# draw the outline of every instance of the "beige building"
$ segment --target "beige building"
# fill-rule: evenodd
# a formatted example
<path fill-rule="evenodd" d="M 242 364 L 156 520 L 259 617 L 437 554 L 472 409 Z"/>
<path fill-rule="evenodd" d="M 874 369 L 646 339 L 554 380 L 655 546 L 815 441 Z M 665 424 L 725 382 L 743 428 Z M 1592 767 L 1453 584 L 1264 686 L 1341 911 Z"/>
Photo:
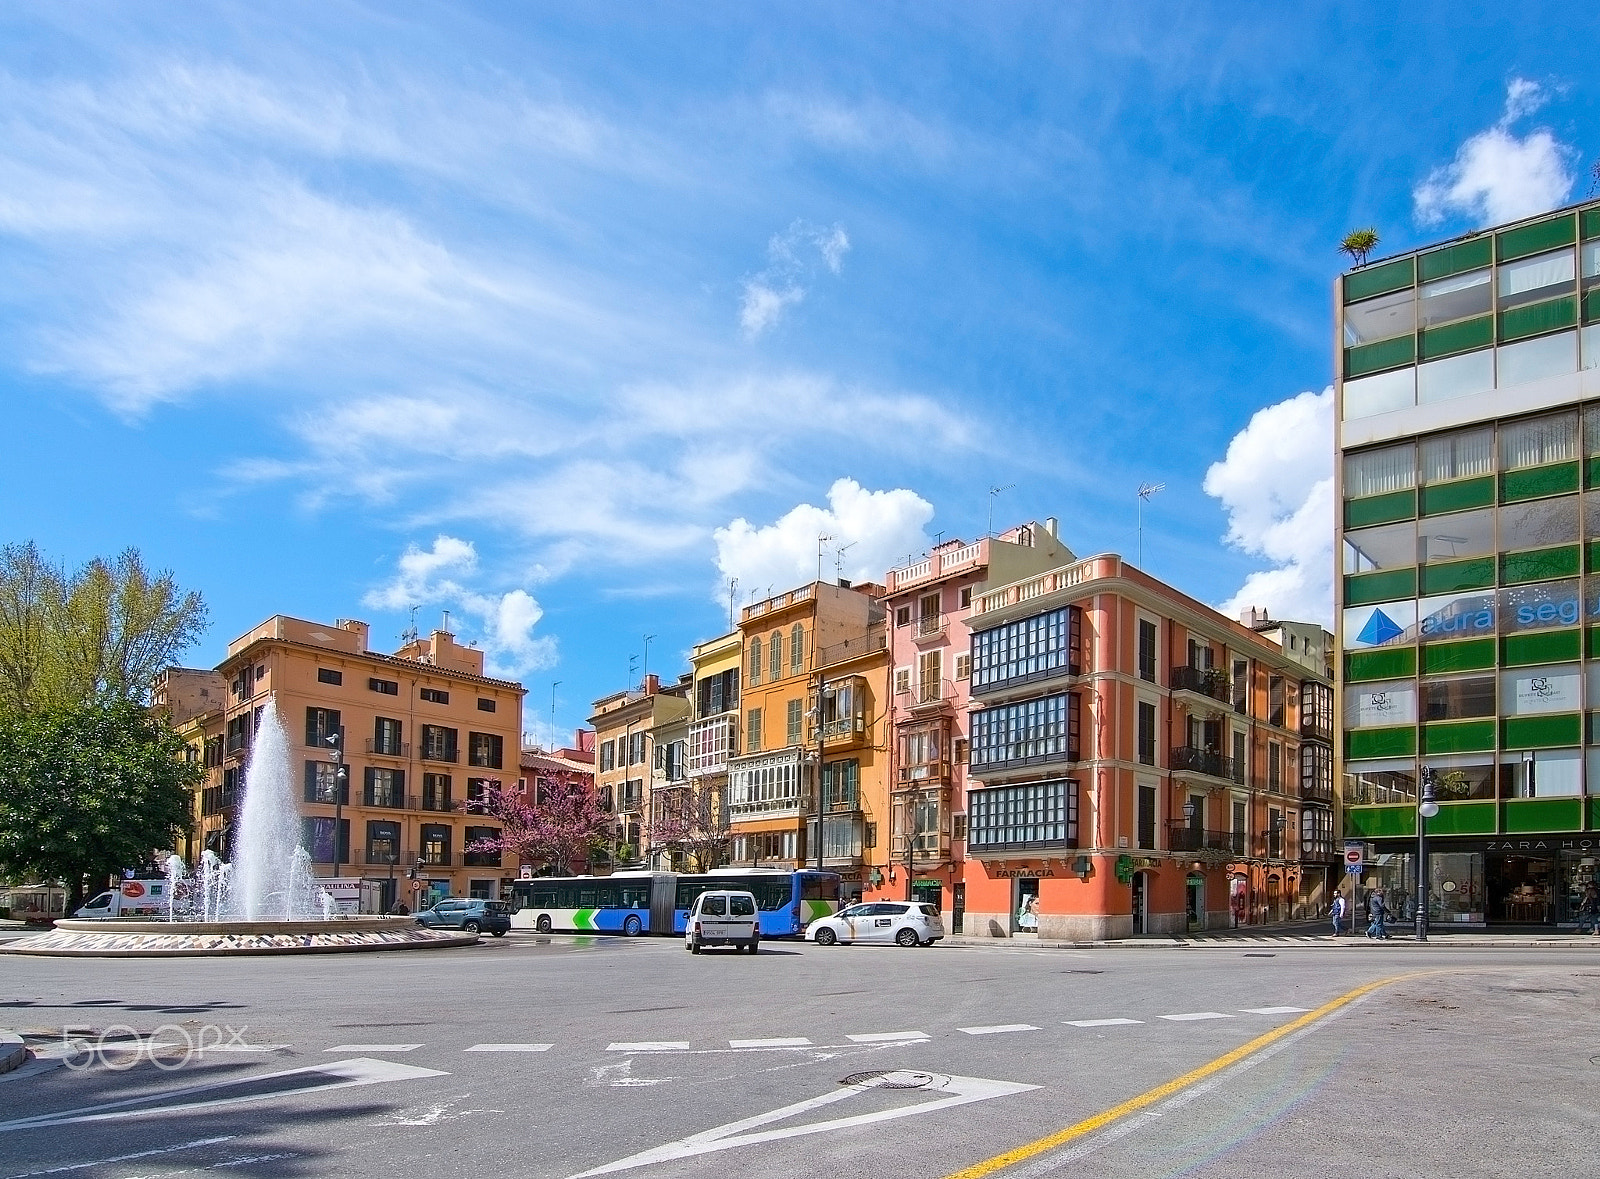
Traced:
<path fill-rule="evenodd" d="M 492 836 L 498 828 L 481 811 L 481 799 L 494 784 L 516 788 L 521 744 L 522 685 L 485 676 L 483 652 L 458 644 L 445 630 L 411 640 L 392 656 L 368 650 L 368 624 L 348 619 L 329 626 L 280 615 L 269 619 L 232 642 L 218 671 L 226 696 L 219 713 L 204 713 L 200 749 L 209 774 L 197 800 L 199 844 L 227 857 L 249 754 L 267 702 L 273 698 L 287 732 L 301 799 L 304 844 L 318 873 L 380 881 L 384 908 L 398 899 L 413 907 L 441 896 L 500 896 L 517 866 L 502 866 L 499 855 L 468 851 L 474 841 Z M 341 740 L 347 778 L 340 787 L 330 737 Z"/>
<path fill-rule="evenodd" d="M 677 684 L 663 689 L 658 676 L 648 674 L 639 687 L 598 699 L 590 722 L 595 732 L 596 757 L 594 782 L 602 807 L 616 816 L 608 859 L 613 867 L 637 867 L 645 861 L 649 808 L 653 790 L 667 781 L 667 771 L 656 758 L 656 734 L 669 723 L 687 718 L 691 708 L 688 695 L 692 684 L 687 676 Z"/>

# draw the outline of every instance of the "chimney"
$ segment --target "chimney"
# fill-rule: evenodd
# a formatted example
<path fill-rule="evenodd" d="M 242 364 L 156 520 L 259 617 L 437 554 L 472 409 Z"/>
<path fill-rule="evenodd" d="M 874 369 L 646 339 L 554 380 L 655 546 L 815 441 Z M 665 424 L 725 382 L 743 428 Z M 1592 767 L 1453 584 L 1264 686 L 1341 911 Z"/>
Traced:
<path fill-rule="evenodd" d="M 369 625 L 362 621 L 351 619 L 338 619 L 336 625 L 338 629 L 357 635 L 357 651 L 363 654 L 366 650 L 369 638 Z"/>
<path fill-rule="evenodd" d="M 646 695 L 654 695 L 659 693 L 660 682 L 658 674 L 651 673 L 644 676 L 643 686 L 643 690 Z"/>
<path fill-rule="evenodd" d="M 1269 611 L 1263 607 L 1250 606 L 1242 609 L 1239 617 L 1242 624 L 1254 630 L 1262 628 L 1270 623 Z"/>
<path fill-rule="evenodd" d="M 1046 531 L 1054 538 L 1058 538 L 1058 519 L 1054 516 L 1045 518 L 1045 524 Z"/>

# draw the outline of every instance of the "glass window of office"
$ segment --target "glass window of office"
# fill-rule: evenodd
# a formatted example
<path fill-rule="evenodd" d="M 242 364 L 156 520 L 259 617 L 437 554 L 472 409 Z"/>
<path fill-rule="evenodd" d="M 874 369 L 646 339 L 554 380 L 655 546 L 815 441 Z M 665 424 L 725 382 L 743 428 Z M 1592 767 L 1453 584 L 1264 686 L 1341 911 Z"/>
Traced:
<path fill-rule="evenodd" d="M 1356 574 L 1397 567 L 1408 567 L 1416 564 L 1418 555 L 1417 526 L 1412 521 L 1347 532 L 1343 536 L 1343 571 L 1347 574 Z"/>
<path fill-rule="evenodd" d="M 1585 369 L 1592 369 L 1600 366 L 1600 323 L 1582 328 L 1580 332 L 1580 368 Z"/>
<path fill-rule="evenodd" d="M 1513 799 L 1571 797 L 1582 794 L 1582 750 L 1573 749 L 1504 751 L 1500 755 L 1500 797 Z"/>
<path fill-rule="evenodd" d="M 1424 562 L 1447 561 L 1489 554 L 1496 552 L 1495 531 L 1495 511 L 1491 508 L 1426 518 L 1418 523 L 1418 552 Z"/>
<path fill-rule="evenodd" d="M 1496 598 L 1493 589 L 1437 596 L 1421 599 L 1416 605 L 1418 622 L 1417 631 L 1423 642 L 1447 641 L 1455 639 L 1491 637 L 1496 630 Z"/>
<path fill-rule="evenodd" d="M 1503 310 L 1572 293 L 1576 273 L 1574 251 L 1569 247 L 1555 251 L 1501 264 L 1498 270 L 1499 308 Z"/>
<path fill-rule="evenodd" d="M 1491 474 L 1494 470 L 1494 431 L 1492 426 L 1458 431 L 1423 440 L 1420 447 L 1420 481 L 1424 484 L 1433 484 Z"/>
<path fill-rule="evenodd" d="M 1500 628 L 1503 633 L 1575 626 L 1580 620 L 1579 586 L 1577 580 L 1564 580 L 1500 589 L 1498 596 L 1498 609 Z"/>
<path fill-rule="evenodd" d="M 1576 372 L 1578 368 L 1578 337 L 1576 331 L 1567 331 L 1500 346 L 1497 350 L 1497 386 L 1504 388 Z"/>
<path fill-rule="evenodd" d="M 1600 284 L 1600 241 L 1585 242 L 1581 247 L 1581 271 L 1583 278 L 1583 287 L 1587 289 Z"/>
<path fill-rule="evenodd" d="M 1417 404 L 1431 404 L 1488 391 L 1494 387 L 1494 349 L 1486 349 L 1427 362 L 1417 367 Z"/>
<path fill-rule="evenodd" d="M 1494 798 L 1496 770 L 1494 756 L 1491 752 L 1455 755 L 1437 755 L 1426 758 L 1426 765 L 1434 771 L 1436 776 L 1436 800 L 1442 802 L 1450 802 Z"/>
<path fill-rule="evenodd" d="M 1405 335 L 1415 331 L 1416 308 L 1413 290 L 1407 289 L 1363 301 L 1346 307 L 1344 315 L 1344 343 L 1349 347 Z"/>
<path fill-rule="evenodd" d="M 1416 387 L 1415 368 L 1409 365 L 1400 369 L 1345 381 L 1342 387 L 1342 412 L 1344 420 L 1355 420 L 1410 407 L 1416 403 Z"/>
<path fill-rule="evenodd" d="M 1371 606 L 1349 607 L 1342 612 L 1342 636 L 1345 649 L 1361 649 L 1411 643 L 1415 641 L 1418 603 L 1415 599 L 1404 599 Z"/>
<path fill-rule="evenodd" d="M 1416 486 L 1416 448 L 1408 443 L 1400 445 L 1348 454 L 1344 458 L 1344 494 L 1346 498 L 1358 498 L 1411 489 Z"/>
<path fill-rule="evenodd" d="M 1414 804 L 1416 797 L 1416 766 L 1413 758 L 1399 759 L 1381 759 L 1346 762 L 1344 768 L 1344 802 L 1349 805 L 1373 805 L 1407 803 Z"/>
<path fill-rule="evenodd" d="M 1424 328 L 1487 313 L 1491 310 L 1491 291 L 1490 270 L 1486 269 L 1451 276 L 1423 284 L 1420 291 L 1420 321 Z"/>
<path fill-rule="evenodd" d="M 1417 718 L 1417 685 L 1409 679 L 1383 682 L 1352 684 L 1345 688 L 1343 703 L 1344 722 L 1346 729 L 1376 727 L 1416 723 Z"/>
<path fill-rule="evenodd" d="M 1502 672 L 1501 695 L 1502 714 L 1515 716 L 1575 712 L 1581 708 L 1581 678 L 1578 665 L 1574 664 L 1517 668 Z"/>
<path fill-rule="evenodd" d="M 1500 545 L 1503 550 L 1511 551 L 1574 543 L 1578 540 L 1578 496 L 1563 496 L 1556 498 L 1504 505 L 1500 509 Z"/>
<path fill-rule="evenodd" d="M 1507 471 L 1573 460 L 1578 457 L 1579 435 L 1577 413 L 1567 412 L 1502 424 L 1499 432 L 1501 469 Z"/>
<path fill-rule="evenodd" d="M 1457 720 L 1494 716 L 1496 712 L 1496 687 L 1495 676 L 1491 674 L 1424 681 L 1421 686 L 1422 720 L 1427 721 Z"/>

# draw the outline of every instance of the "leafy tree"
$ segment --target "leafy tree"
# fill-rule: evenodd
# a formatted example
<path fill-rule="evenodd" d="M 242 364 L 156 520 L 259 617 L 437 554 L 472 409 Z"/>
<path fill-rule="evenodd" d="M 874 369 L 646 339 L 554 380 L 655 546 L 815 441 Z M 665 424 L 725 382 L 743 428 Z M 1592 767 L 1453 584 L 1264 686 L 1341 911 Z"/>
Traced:
<path fill-rule="evenodd" d="M 203 771 L 183 758 L 184 741 L 141 706 L 122 699 L 62 709 L 0 712 L 0 879 L 64 882 L 69 890 L 68 912 L 82 905 L 86 887 L 97 887 L 122 868 L 147 862 L 153 849 L 172 848 L 188 823 L 192 791 Z"/>
<path fill-rule="evenodd" d="M 719 792 L 707 781 L 703 779 L 684 785 L 656 791 L 648 828 L 649 843 L 652 848 L 668 848 L 676 862 L 681 863 L 690 871 L 703 872 L 715 870 L 727 861 L 731 847 L 732 835 L 727 813 Z"/>
<path fill-rule="evenodd" d="M 0 547 L 0 710 L 26 710 L 71 707 L 93 700 L 144 700 L 156 674 L 196 640 L 206 624 L 207 611 L 199 593 L 181 591 L 171 573 L 147 571 L 138 550 L 129 548 L 112 561 L 96 558 L 71 575 L 46 563 L 33 543 Z"/>
<path fill-rule="evenodd" d="M 585 783 L 562 781 L 541 783 L 536 806 L 524 796 L 491 785 L 483 802 L 483 813 L 501 824 L 498 836 L 470 843 L 466 851 L 515 856 L 518 865 L 526 863 L 538 868 L 554 867 L 558 873 L 579 871 L 587 864 L 590 853 L 610 829 L 611 818 L 600 806 L 593 789 Z"/>
<path fill-rule="evenodd" d="M 1339 250 L 1351 257 L 1357 267 L 1364 266 L 1370 253 L 1379 244 L 1380 238 L 1374 227 L 1352 230 L 1340 241 Z"/>

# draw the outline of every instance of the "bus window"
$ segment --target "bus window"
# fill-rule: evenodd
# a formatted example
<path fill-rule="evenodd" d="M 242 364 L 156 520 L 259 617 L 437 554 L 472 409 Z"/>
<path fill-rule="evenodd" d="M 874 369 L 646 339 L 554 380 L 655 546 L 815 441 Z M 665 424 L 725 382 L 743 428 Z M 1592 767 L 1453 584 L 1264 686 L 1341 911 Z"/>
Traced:
<path fill-rule="evenodd" d="M 532 892 L 531 906 L 541 908 L 557 908 L 556 891 L 552 889 L 540 889 Z"/>
<path fill-rule="evenodd" d="M 579 895 L 578 908 L 598 908 L 596 900 L 596 890 L 591 887 L 581 889 Z"/>
<path fill-rule="evenodd" d="M 823 900 L 837 902 L 839 898 L 839 882 L 837 877 L 815 877 L 807 876 L 802 878 L 802 888 L 801 897 L 805 900 Z"/>

